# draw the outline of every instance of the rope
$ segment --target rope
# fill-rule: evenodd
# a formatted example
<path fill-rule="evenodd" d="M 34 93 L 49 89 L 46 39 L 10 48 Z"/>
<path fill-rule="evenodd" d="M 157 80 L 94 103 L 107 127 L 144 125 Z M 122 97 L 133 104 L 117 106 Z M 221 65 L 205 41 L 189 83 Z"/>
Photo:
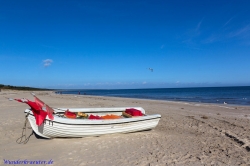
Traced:
<path fill-rule="evenodd" d="M 15 141 L 19 144 L 26 144 L 29 140 L 29 139 L 33 134 L 33 130 L 32 132 L 27 138 L 26 135 L 26 131 L 27 127 L 28 117 L 27 119 L 28 113 L 25 117 L 25 120 L 23 128 L 21 137 L 20 137 Z"/>

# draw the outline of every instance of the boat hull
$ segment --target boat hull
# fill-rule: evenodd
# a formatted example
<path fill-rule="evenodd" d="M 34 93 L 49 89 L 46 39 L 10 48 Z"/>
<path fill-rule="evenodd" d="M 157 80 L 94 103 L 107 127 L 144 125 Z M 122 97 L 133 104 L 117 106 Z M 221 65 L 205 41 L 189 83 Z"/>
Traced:
<path fill-rule="evenodd" d="M 36 125 L 36 121 L 34 116 L 31 111 L 26 110 L 25 112 L 29 115 L 27 117 L 29 121 L 34 132 L 38 135 L 45 138 L 68 137 L 81 137 L 96 136 L 100 136 L 105 134 L 124 133 L 134 132 L 152 129 L 156 127 L 161 117 L 159 114 L 142 116 L 138 117 L 130 118 L 126 118 L 106 120 L 100 120 L 78 119 L 72 119 L 57 117 L 55 115 L 54 120 L 45 119 L 43 124 L 39 126 Z M 99 110 L 99 113 L 103 111 Z M 119 111 L 115 112 L 118 114 Z M 94 111 L 91 112 L 94 113 Z"/>

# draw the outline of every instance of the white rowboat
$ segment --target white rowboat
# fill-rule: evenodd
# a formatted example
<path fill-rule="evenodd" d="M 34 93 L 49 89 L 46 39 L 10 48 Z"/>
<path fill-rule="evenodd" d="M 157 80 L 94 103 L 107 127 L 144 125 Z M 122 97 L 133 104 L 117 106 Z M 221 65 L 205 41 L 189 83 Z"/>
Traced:
<path fill-rule="evenodd" d="M 135 132 L 152 129 L 156 127 L 162 115 L 157 114 L 151 115 L 146 115 L 144 109 L 140 107 L 132 107 L 141 111 L 145 116 L 138 116 L 130 118 L 110 119 L 101 120 L 85 119 L 71 119 L 58 116 L 61 112 L 63 114 L 68 108 L 62 108 L 54 109 L 55 114 L 54 115 L 54 120 L 50 120 L 47 116 L 42 125 L 38 126 L 35 118 L 32 111 L 30 109 L 26 109 L 25 112 L 33 130 L 36 134 L 40 136 L 45 138 L 68 137 L 77 137 L 98 136 L 106 134 L 123 133 Z M 122 112 L 131 107 L 114 107 L 112 108 L 69 108 L 70 112 L 83 112 L 87 114 L 97 115 L 100 116 L 110 114 L 122 116 Z"/>

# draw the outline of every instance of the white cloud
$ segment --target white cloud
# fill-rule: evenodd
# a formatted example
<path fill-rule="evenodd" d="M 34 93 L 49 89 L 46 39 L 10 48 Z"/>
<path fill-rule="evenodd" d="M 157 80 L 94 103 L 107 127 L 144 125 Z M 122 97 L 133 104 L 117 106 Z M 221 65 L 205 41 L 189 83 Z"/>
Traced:
<path fill-rule="evenodd" d="M 44 67 L 47 67 L 51 65 L 53 61 L 52 59 L 45 59 L 47 60 L 43 60 L 43 63 Z"/>

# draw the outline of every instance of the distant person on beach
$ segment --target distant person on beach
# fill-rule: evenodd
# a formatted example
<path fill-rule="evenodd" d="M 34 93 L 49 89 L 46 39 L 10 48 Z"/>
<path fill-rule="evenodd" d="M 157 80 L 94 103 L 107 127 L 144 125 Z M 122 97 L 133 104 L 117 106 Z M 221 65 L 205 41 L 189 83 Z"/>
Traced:
<path fill-rule="evenodd" d="M 80 96 L 80 91 L 78 93 Z"/>

